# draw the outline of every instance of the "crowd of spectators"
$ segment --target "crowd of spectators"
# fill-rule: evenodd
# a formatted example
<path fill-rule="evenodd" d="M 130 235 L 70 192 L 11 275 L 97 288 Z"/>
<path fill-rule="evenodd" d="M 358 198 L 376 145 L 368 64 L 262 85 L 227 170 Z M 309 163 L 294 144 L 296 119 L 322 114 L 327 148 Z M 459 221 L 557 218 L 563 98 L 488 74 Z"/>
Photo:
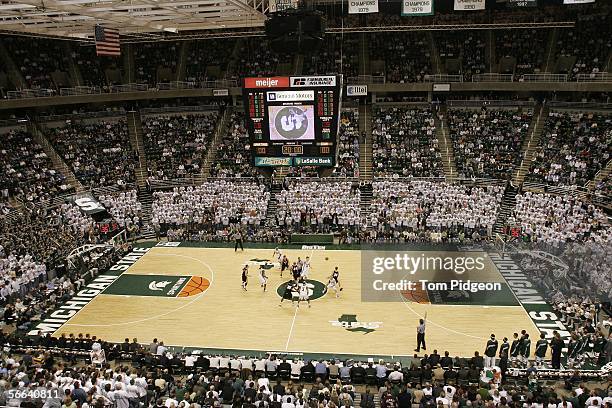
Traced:
<path fill-rule="evenodd" d="M 71 55 L 81 75 L 82 82 L 81 85 L 94 87 L 95 86 L 103 88 L 109 85 L 118 85 L 118 78 L 107 78 L 106 73 L 106 69 L 119 70 L 120 72 L 122 68 L 121 61 L 113 57 L 101 56 L 96 55 L 96 50 L 94 45 L 89 46 L 73 46 Z M 106 82 L 109 79 L 110 83 Z"/>
<path fill-rule="evenodd" d="M 345 110 L 341 112 L 340 125 L 338 139 L 338 154 L 337 165 L 334 169 L 333 176 L 338 177 L 359 177 L 359 156 L 360 152 L 359 147 L 358 110 Z"/>
<path fill-rule="evenodd" d="M 370 60 L 371 62 L 373 75 L 385 75 L 386 82 L 395 83 L 399 83 L 422 82 L 426 74 L 433 74 L 431 61 L 432 57 L 430 44 L 424 32 L 416 31 L 412 32 L 402 32 L 376 33 L 369 37 Z M 377 62 L 384 62 L 384 69 L 376 69 Z"/>
<path fill-rule="evenodd" d="M 210 175 L 217 177 L 244 177 L 255 176 L 257 173 L 256 169 L 251 165 L 250 139 L 244 125 L 245 121 L 244 112 L 238 111 L 234 111 L 231 116 L 229 123 L 229 129 L 216 146 L 216 152 L 215 163 L 211 164 Z"/>
<path fill-rule="evenodd" d="M 324 44 L 320 50 L 304 55 L 303 74 L 314 75 L 343 74 L 345 78 L 357 76 L 359 72 L 359 53 L 358 49 L 359 43 L 359 37 L 355 35 L 341 35 L 329 34 L 324 37 Z"/>
<path fill-rule="evenodd" d="M 612 231 L 606 215 L 603 211 L 592 204 L 584 202 L 569 195 L 556 195 L 527 192 L 516 196 L 516 206 L 511 216 L 508 220 L 509 225 L 520 227 L 524 239 L 531 241 L 540 241 L 554 247 L 559 247 L 567 242 L 581 242 L 590 241 L 602 244 L 608 243 L 612 238 Z"/>
<path fill-rule="evenodd" d="M 546 121 L 545 127 L 540 138 L 540 142 L 534 154 L 527 180 L 553 185 L 584 185 L 589 182 L 600 169 L 605 167 L 612 154 L 612 148 L 610 142 L 610 132 L 612 128 L 612 116 L 600 113 L 551 111 Z"/>
<path fill-rule="evenodd" d="M 232 239 L 237 230 L 248 236 L 255 236 L 266 218 L 267 207 L 270 195 L 265 185 L 252 182 L 235 182 L 223 180 L 209 180 L 197 186 L 176 187 L 171 191 L 157 191 L 153 193 L 152 216 L 152 223 L 157 234 L 182 235 L 194 240 L 225 240 Z"/>
<path fill-rule="evenodd" d="M 223 79 L 219 76 L 226 72 L 230 56 L 235 47 L 236 39 L 216 39 L 214 40 L 196 40 L 188 43 L 189 51 L 186 56 L 186 80 L 190 82 L 209 81 Z"/>
<path fill-rule="evenodd" d="M 118 185 L 122 186 L 135 181 L 134 169 L 137 162 L 136 153 L 131 150 L 125 119 L 112 122 L 103 121 L 95 122 L 68 122 L 62 127 L 49 128 L 45 131 L 47 137 L 60 155 L 72 169 L 76 177 L 85 185 L 92 187 L 111 185 Z"/>
<path fill-rule="evenodd" d="M 165 82 L 176 79 L 178 61 L 181 44 L 180 42 L 153 42 L 137 44 L 132 47 L 133 51 L 135 67 L 135 79 L 137 83 L 144 83 L 153 86 L 158 82 Z M 169 70 L 169 77 L 158 77 L 159 70 Z"/>
<path fill-rule="evenodd" d="M 486 43 L 483 32 L 477 31 L 471 31 L 443 31 L 436 33 L 436 42 L 441 62 L 446 63 L 446 69 L 448 74 L 458 74 L 462 75 L 465 81 L 471 81 L 473 75 L 489 72 L 489 68 L 485 53 Z"/>
<path fill-rule="evenodd" d="M 498 72 L 504 74 L 513 74 L 517 75 L 539 73 L 545 68 L 546 60 L 546 50 L 548 43 L 548 31 L 535 29 L 522 29 L 520 30 L 512 30 L 494 31 L 496 56 L 498 62 L 504 58 L 510 57 L 516 59 L 516 64 L 513 71 L 506 71 L 511 66 L 504 66 L 500 63 Z"/>
<path fill-rule="evenodd" d="M 343 230 L 354 232 L 359 232 L 361 223 L 360 218 L 360 190 L 353 183 L 346 181 L 320 182 L 295 179 L 286 182 L 283 190 L 277 196 L 276 225 L 282 229 L 288 229 L 294 232 L 319 232 L 324 233 L 337 232 Z"/>
<path fill-rule="evenodd" d="M 577 16 L 575 28 L 559 29 L 556 45 L 556 49 L 557 57 L 576 57 L 573 66 L 560 66 L 561 73 L 569 74 L 573 78 L 580 74 L 593 75 L 605 71 L 606 66 L 609 54 L 612 49 L 612 28 L 609 23 L 610 15 L 609 9 L 598 12 L 585 13 Z M 569 71 L 563 71 L 566 67 Z"/>
<path fill-rule="evenodd" d="M 411 182 L 389 181 L 376 181 L 372 183 L 373 193 L 370 212 L 366 222 L 372 229 L 369 239 L 396 242 L 462 242 L 466 239 L 476 241 L 492 235 L 492 231 L 503 195 L 504 187 L 500 185 L 491 185 L 484 187 L 478 187 L 441 182 L 421 181 L 409 181 Z"/>
<path fill-rule="evenodd" d="M 21 73 L 25 82 L 25 86 L 29 89 L 40 89 L 57 91 L 57 87 L 51 75 L 55 71 L 67 72 L 68 63 L 66 59 L 66 54 L 63 49 L 64 43 L 56 40 L 38 38 L 34 40 L 28 37 L 21 37 L 3 36 L 2 41 L 10 53 L 15 64 Z"/>
<path fill-rule="evenodd" d="M 144 118 L 142 122 L 143 128 L 143 136 L 149 171 L 149 177 L 153 179 L 172 179 L 199 175 L 204 157 L 213 137 L 218 118 L 218 111 L 203 114 L 159 115 Z"/>
<path fill-rule="evenodd" d="M 528 133 L 533 114 L 532 109 L 523 110 L 517 109 L 496 109 L 483 107 L 480 111 L 455 109 L 448 111 L 448 121 L 450 137 L 453 142 L 454 154 L 458 172 L 463 177 L 510 179 L 513 175 L 513 169 L 520 164 L 522 144 Z"/>
<path fill-rule="evenodd" d="M 57 195 L 70 192 L 73 188 L 65 180 L 62 174 L 55 170 L 53 164 L 39 144 L 34 141 L 32 135 L 23 129 L 12 129 L 0 135 L 0 191 L 2 195 L 0 201 L 7 200 L 10 195 L 26 202 L 36 202 L 48 199 Z"/>
<path fill-rule="evenodd" d="M 142 205 L 138 199 L 137 190 L 127 190 L 122 192 L 105 194 L 99 196 L 98 199 L 100 202 L 112 216 L 114 221 L 115 221 L 122 227 L 129 227 L 133 226 L 137 227 L 141 227 L 143 218 Z"/>
<path fill-rule="evenodd" d="M 406 107 L 394 106 L 375 108 L 374 112 L 372 136 L 372 158 L 374 175 L 380 177 L 399 176 L 438 177 L 444 175 L 440 152 L 435 132 L 435 123 L 433 115 L 429 108 L 412 106 Z"/>
<path fill-rule="evenodd" d="M 279 74 L 278 69 L 279 63 L 292 63 L 293 59 L 292 55 L 280 55 L 272 50 L 270 42 L 267 39 L 259 37 L 250 37 L 242 40 L 241 46 L 237 58 L 233 65 L 232 72 L 234 79 L 239 79 L 244 77 L 271 76 Z"/>

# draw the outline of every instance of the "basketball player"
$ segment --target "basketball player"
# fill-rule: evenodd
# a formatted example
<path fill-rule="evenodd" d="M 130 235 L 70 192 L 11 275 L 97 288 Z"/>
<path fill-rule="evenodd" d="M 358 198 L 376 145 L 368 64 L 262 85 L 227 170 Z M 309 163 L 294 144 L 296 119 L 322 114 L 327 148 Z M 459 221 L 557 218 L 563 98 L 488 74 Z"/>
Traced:
<path fill-rule="evenodd" d="M 289 261 L 286 255 L 283 255 L 282 257 L 281 266 L 281 270 L 280 275 L 282 279 L 283 270 L 284 271 L 285 269 L 289 269 Z"/>
<path fill-rule="evenodd" d="M 334 289 L 336 298 L 340 297 L 339 296 L 339 292 L 343 290 L 339 282 L 339 273 L 337 265 L 328 280 L 327 288 L 330 289 Z"/>
<path fill-rule="evenodd" d="M 262 264 L 260 267 L 259 274 L 260 286 L 263 287 L 263 291 L 266 292 L 267 284 L 268 277 L 266 276 L 264 268 Z"/>
<path fill-rule="evenodd" d="M 301 277 L 303 280 L 307 280 L 308 279 L 308 275 L 310 271 L 310 260 L 308 256 L 307 256 L 304 261 L 302 265 L 301 273 Z"/>
<path fill-rule="evenodd" d="M 547 350 L 548 346 L 548 342 L 545 338 L 545 334 L 541 332 L 540 338 L 536 343 L 535 347 L 536 365 L 538 367 L 542 367 L 544 364 L 544 360 Z"/>
<path fill-rule="evenodd" d="M 247 291 L 248 278 L 248 265 L 245 265 L 242 270 L 242 289 L 245 291 Z"/>
<path fill-rule="evenodd" d="M 282 307 L 282 304 L 285 299 L 290 300 L 291 300 L 293 306 L 295 304 L 294 293 L 298 292 L 298 288 L 296 283 L 294 282 L 289 282 L 285 287 L 285 289 L 281 298 L 281 300 L 278 307 Z"/>
<path fill-rule="evenodd" d="M 308 304 L 309 309 L 311 306 L 309 298 L 308 287 L 306 282 L 302 282 L 299 286 L 299 296 L 297 305 L 298 309 L 301 301 L 306 301 Z"/>
<path fill-rule="evenodd" d="M 291 267 L 291 268 L 293 279 L 297 281 L 299 278 L 301 274 L 301 268 L 299 268 L 296 262 L 294 262 Z"/>
<path fill-rule="evenodd" d="M 490 368 L 495 366 L 495 361 L 496 355 L 498 348 L 498 342 L 496 338 L 495 339 L 495 334 L 491 334 L 490 338 L 487 342 L 484 354 L 485 356 L 484 360 L 485 362 L 485 368 Z"/>
<path fill-rule="evenodd" d="M 277 246 L 274 250 L 273 257 L 275 259 L 278 261 L 279 265 L 279 267 L 282 263 L 283 256 L 281 252 Z"/>

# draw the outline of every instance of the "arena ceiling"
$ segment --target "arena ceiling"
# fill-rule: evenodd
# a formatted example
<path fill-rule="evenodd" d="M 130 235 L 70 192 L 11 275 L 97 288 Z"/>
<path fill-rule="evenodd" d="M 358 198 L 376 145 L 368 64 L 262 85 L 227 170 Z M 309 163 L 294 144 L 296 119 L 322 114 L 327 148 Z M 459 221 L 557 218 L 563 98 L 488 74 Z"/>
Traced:
<path fill-rule="evenodd" d="M 94 25 L 99 24 L 118 29 L 124 38 L 170 38 L 176 33 L 182 33 L 197 30 L 222 30 L 244 28 L 263 27 L 268 0 L 83 0 L 0 0 L 0 31 L 44 37 L 48 36 L 81 39 L 93 39 Z"/>

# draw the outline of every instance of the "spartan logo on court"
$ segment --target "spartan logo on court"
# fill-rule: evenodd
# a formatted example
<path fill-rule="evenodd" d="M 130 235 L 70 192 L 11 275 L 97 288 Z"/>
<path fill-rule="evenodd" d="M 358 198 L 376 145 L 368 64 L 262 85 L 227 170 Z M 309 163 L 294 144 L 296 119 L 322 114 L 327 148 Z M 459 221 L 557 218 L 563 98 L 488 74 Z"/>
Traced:
<path fill-rule="evenodd" d="M 253 258 L 246 262 L 245 264 L 250 266 L 263 267 L 263 269 L 268 270 L 274 268 L 275 265 L 278 265 L 278 263 L 274 263 L 269 260 L 270 259 L 265 259 Z"/>
<path fill-rule="evenodd" d="M 320 298 L 326 294 L 327 288 L 322 282 L 308 279 L 306 283 L 308 290 L 309 300 L 315 300 Z M 277 294 L 281 297 L 283 296 L 286 286 L 295 282 L 292 280 L 281 284 L 277 289 Z M 292 291 L 292 295 L 297 298 L 299 296 L 299 292 L 296 291 Z"/>
<path fill-rule="evenodd" d="M 149 283 L 149 289 L 153 291 L 162 291 L 165 287 L 171 283 L 170 281 L 164 281 L 156 282 L 158 281 L 153 281 Z"/>
<path fill-rule="evenodd" d="M 341 327 L 350 332 L 361 332 L 365 334 L 369 334 L 377 329 L 381 326 L 383 322 L 376 321 L 372 322 L 361 322 L 357 320 L 357 315 L 351 314 L 343 314 L 337 320 L 333 321 L 329 321 L 333 326 L 337 327 Z"/>

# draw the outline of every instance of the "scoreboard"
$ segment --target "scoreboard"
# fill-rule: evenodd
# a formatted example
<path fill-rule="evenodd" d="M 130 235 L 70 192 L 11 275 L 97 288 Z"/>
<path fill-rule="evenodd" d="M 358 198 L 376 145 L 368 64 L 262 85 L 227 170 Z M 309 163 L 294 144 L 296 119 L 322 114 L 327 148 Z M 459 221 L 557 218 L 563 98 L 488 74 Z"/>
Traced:
<path fill-rule="evenodd" d="M 330 75 L 328 76 L 305 76 L 250 78 L 245 78 L 243 92 L 246 126 L 251 141 L 252 159 L 253 164 L 260 167 L 281 166 L 309 166 L 332 167 L 336 165 L 337 140 L 342 84 L 342 76 Z"/>

